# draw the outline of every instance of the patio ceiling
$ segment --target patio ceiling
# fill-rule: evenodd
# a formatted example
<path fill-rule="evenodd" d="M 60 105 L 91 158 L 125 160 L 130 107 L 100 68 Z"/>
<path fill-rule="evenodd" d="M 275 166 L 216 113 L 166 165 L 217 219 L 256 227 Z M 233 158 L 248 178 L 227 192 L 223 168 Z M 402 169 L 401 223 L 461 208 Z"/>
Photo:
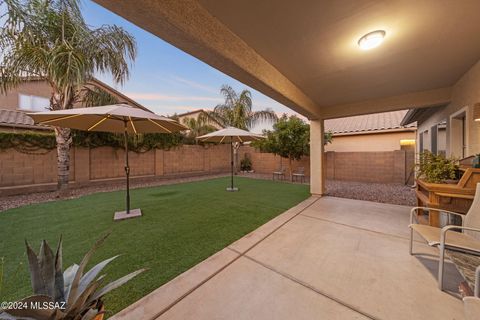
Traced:
<path fill-rule="evenodd" d="M 225 1 L 213 0 L 198 0 L 165 1 L 145 0 L 131 1 L 95 0 L 100 4 L 216 68 L 258 90 L 312 119 L 345 116 L 415 107 L 441 105 L 449 102 L 452 86 L 480 57 L 480 43 L 477 39 L 480 32 L 477 14 L 480 10 L 480 2 L 476 0 L 445 1 L 431 0 L 410 1 L 396 0 L 385 1 L 363 0 L 305 0 L 301 2 L 266 0 Z M 364 34 L 377 29 L 386 30 L 385 42 L 375 50 L 363 51 L 358 48 L 357 41 Z"/>

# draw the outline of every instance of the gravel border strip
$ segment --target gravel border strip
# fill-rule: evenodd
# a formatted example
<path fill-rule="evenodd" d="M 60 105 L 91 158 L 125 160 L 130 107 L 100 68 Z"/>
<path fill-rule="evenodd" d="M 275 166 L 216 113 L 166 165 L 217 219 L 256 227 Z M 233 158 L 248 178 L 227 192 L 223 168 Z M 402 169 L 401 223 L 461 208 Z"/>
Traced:
<path fill-rule="evenodd" d="M 125 189 L 125 183 L 122 179 L 121 181 L 114 181 L 107 185 L 97 186 L 88 186 L 80 188 L 72 188 L 69 196 L 61 197 L 57 191 L 25 194 L 2 197 L 0 197 L 0 212 L 10 209 L 32 204 L 48 202 L 52 201 L 78 198 L 83 196 L 101 192 L 109 192 L 123 190 Z M 158 180 L 159 181 L 139 182 L 130 181 L 130 190 L 141 188 L 175 184 L 188 182 L 208 180 L 210 179 L 228 176 L 228 174 L 222 173 L 223 174 L 204 175 L 200 176 L 179 178 Z"/>

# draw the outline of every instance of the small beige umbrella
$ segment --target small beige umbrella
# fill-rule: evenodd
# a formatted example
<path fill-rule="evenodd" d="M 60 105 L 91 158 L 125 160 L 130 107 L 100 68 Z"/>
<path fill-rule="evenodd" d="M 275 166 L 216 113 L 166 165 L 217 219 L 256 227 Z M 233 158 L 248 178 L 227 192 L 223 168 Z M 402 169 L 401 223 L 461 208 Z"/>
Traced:
<path fill-rule="evenodd" d="M 262 135 L 256 134 L 240 129 L 233 127 L 229 127 L 195 138 L 203 142 L 226 143 L 230 143 L 231 147 L 231 186 L 227 188 L 227 191 L 238 191 L 238 188 L 235 188 L 233 184 L 233 169 L 234 165 L 233 156 L 233 143 L 237 142 L 241 143 L 246 142 L 259 140 L 264 138 Z"/>
<path fill-rule="evenodd" d="M 117 104 L 104 106 L 43 112 L 29 113 L 36 123 L 44 125 L 50 125 L 88 131 L 115 132 L 124 134 L 125 148 L 126 195 L 126 210 L 121 212 L 116 212 L 114 219 L 117 220 L 140 216 L 142 211 L 139 209 L 130 209 L 129 175 L 130 171 L 128 159 L 128 146 L 127 135 L 130 133 L 171 133 L 183 130 L 187 130 L 188 128 L 169 118 L 163 117 L 147 111 L 124 104 Z"/>

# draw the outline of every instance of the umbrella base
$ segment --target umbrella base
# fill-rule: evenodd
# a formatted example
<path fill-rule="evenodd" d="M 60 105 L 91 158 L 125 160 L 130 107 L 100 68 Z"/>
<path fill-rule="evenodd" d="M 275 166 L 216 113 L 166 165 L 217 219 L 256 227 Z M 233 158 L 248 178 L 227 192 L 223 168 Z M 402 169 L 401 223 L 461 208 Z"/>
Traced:
<path fill-rule="evenodd" d="M 234 192 L 240 190 L 238 188 L 234 187 L 233 188 L 229 187 L 225 189 L 229 192 Z"/>
<path fill-rule="evenodd" d="M 138 217 L 142 216 L 142 213 L 140 209 L 132 209 L 131 208 L 130 213 L 127 214 L 126 211 L 123 211 L 115 212 L 114 219 L 114 221 L 123 220 Z"/>

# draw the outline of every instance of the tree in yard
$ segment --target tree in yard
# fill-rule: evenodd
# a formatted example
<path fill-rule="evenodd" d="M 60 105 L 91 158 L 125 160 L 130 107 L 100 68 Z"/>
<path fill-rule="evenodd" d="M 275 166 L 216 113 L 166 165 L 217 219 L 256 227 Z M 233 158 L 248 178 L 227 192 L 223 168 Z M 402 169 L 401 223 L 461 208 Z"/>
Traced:
<path fill-rule="evenodd" d="M 273 126 L 273 130 L 264 132 L 266 139 L 254 142 L 253 146 L 265 152 L 273 153 L 289 160 L 289 174 L 292 175 L 292 162 L 295 160 L 299 160 L 304 156 L 309 155 L 310 147 L 310 126 L 295 115 L 288 117 L 284 114 Z M 324 138 L 324 144 L 331 143 L 332 139 L 332 133 L 326 132 Z"/>
<path fill-rule="evenodd" d="M 92 79 L 95 72 L 112 74 L 115 83 L 122 83 L 129 77 L 129 63 L 136 58 L 136 46 L 134 38 L 120 27 L 106 25 L 99 28 L 92 28 L 86 24 L 82 16 L 78 0 L 4 0 L 7 11 L 0 18 L 4 22 L 0 30 L 0 92 L 4 93 L 33 77 L 47 81 L 53 90 L 50 99 L 50 110 L 71 109 L 84 95 L 85 85 Z M 57 145 L 58 183 L 59 190 L 64 192 L 68 188 L 69 170 L 69 152 L 72 139 L 70 129 L 55 127 Z"/>

